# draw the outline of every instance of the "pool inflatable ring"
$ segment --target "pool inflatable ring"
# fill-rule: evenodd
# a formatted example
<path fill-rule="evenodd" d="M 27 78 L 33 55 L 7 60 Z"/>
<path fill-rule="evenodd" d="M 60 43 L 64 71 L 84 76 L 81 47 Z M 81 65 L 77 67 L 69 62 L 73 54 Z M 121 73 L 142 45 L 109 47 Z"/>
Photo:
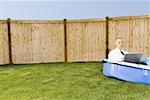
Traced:
<path fill-rule="evenodd" d="M 104 75 L 109 77 L 113 77 L 126 81 L 139 83 L 144 84 L 150 84 L 150 66 L 139 64 L 132 63 L 128 62 L 120 62 L 114 61 L 107 59 L 105 59 L 102 61 L 103 65 L 103 73 Z"/>

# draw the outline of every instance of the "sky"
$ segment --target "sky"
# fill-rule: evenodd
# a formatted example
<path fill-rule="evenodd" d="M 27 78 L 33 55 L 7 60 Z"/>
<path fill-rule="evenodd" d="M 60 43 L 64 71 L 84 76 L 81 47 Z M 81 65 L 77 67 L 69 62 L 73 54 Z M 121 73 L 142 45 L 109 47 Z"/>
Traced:
<path fill-rule="evenodd" d="M 73 0 L 68 1 L 68 0 L 65 1 L 61 0 L 56 0 L 54 1 L 50 0 L 0 0 L 0 19 L 5 19 L 9 18 L 14 19 L 22 19 L 41 20 L 48 20 L 65 19 L 63 18 L 72 19 L 79 19 L 98 18 L 103 18 L 107 16 L 111 17 L 120 16 L 128 16 L 145 15 L 150 14 L 150 0 L 75 0 L 77 1 Z"/>

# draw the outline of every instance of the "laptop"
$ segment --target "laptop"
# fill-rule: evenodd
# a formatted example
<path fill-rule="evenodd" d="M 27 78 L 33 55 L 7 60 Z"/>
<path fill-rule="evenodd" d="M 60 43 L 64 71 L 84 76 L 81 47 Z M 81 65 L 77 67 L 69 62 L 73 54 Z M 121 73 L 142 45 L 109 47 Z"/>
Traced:
<path fill-rule="evenodd" d="M 142 58 L 142 53 L 128 53 L 130 54 L 126 54 L 125 57 L 124 61 L 129 62 L 136 63 L 140 62 L 141 56 Z"/>

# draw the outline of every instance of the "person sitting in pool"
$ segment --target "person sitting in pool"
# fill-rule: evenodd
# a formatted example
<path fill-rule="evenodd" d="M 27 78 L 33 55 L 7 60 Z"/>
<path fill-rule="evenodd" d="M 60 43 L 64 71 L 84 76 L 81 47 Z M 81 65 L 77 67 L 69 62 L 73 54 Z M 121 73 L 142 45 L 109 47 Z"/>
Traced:
<path fill-rule="evenodd" d="M 108 59 L 116 61 L 124 61 L 125 55 L 126 54 L 129 52 L 122 50 L 122 48 L 123 42 L 121 37 L 117 37 L 115 40 L 115 49 L 111 50 L 108 55 Z M 146 58 L 142 58 L 141 57 L 140 62 L 147 64 L 149 67 L 150 65 L 150 57 Z"/>

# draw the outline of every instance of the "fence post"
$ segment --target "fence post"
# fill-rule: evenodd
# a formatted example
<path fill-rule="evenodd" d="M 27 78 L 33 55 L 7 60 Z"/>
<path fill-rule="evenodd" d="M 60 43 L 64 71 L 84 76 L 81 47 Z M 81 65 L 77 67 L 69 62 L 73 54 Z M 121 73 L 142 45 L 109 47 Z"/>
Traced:
<path fill-rule="evenodd" d="M 109 48 L 109 17 L 108 16 L 105 18 L 106 22 L 106 58 L 108 58 Z"/>
<path fill-rule="evenodd" d="M 8 40 L 9 52 L 9 64 L 13 64 L 12 60 L 12 56 L 11 45 L 11 35 L 10 22 L 11 19 L 9 18 L 7 18 L 7 22 L 8 32 Z"/>
<path fill-rule="evenodd" d="M 69 62 L 68 61 L 67 48 L 67 19 L 64 19 L 64 44 L 65 48 L 64 46 L 64 52 L 65 62 Z"/>

